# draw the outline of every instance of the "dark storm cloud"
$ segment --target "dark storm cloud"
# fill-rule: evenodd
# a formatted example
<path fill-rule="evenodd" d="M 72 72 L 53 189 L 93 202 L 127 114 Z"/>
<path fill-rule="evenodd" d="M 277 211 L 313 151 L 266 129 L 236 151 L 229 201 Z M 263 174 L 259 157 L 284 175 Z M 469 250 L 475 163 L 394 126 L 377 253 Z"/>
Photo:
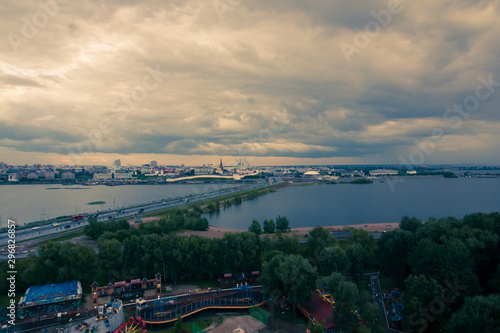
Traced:
<path fill-rule="evenodd" d="M 417 140 L 429 138 L 436 127 L 444 128 L 454 143 L 440 142 L 444 157 L 476 157 L 479 152 L 492 161 L 492 142 L 500 142 L 499 87 L 455 128 L 444 116 L 449 108 L 475 93 L 479 76 L 486 77 L 491 73 L 494 81 L 500 81 L 500 45 L 497 40 L 499 5 L 488 1 L 404 1 L 377 34 L 365 32 L 366 24 L 377 24 L 375 13 L 382 15 L 389 10 L 390 1 L 353 2 L 324 0 L 311 3 L 297 0 L 224 2 L 227 10 L 221 15 L 211 1 L 104 1 L 69 2 L 44 11 L 47 0 L 40 2 L 3 1 L 0 5 L 0 31 L 4 37 L 0 43 L 0 85 L 0 148 L 65 153 L 91 141 L 91 152 L 113 154 L 157 153 L 155 154 L 308 157 L 316 158 L 333 157 L 361 158 L 368 162 L 396 161 L 399 153 L 411 150 Z M 342 42 L 357 49 L 348 60 L 341 47 Z M 365 33 L 365 43 L 360 47 L 360 31 Z M 109 122 L 109 129 L 101 127 Z"/>

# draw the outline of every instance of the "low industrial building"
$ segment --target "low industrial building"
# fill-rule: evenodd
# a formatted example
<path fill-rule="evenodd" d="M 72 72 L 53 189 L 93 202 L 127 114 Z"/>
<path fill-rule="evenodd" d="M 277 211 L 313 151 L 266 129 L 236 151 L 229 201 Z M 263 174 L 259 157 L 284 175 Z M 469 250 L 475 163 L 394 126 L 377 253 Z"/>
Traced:
<path fill-rule="evenodd" d="M 230 288 L 239 286 L 244 285 L 251 285 L 255 286 L 259 284 L 258 278 L 260 277 L 260 271 L 253 271 L 248 273 L 228 273 L 218 279 L 220 289 L 221 288 Z"/>
<path fill-rule="evenodd" d="M 161 274 L 157 273 L 154 279 L 137 279 L 129 281 L 130 282 L 122 281 L 113 283 L 109 282 L 107 286 L 100 286 L 96 281 L 91 285 L 92 293 L 92 304 L 95 308 L 100 305 L 109 303 L 113 299 L 118 298 L 124 300 L 136 299 L 141 297 L 146 299 L 151 298 L 155 298 L 161 296 Z"/>
<path fill-rule="evenodd" d="M 375 170 L 371 170 L 370 173 L 371 176 L 381 176 L 394 175 L 398 175 L 398 170 L 386 169 L 377 169 Z"/>

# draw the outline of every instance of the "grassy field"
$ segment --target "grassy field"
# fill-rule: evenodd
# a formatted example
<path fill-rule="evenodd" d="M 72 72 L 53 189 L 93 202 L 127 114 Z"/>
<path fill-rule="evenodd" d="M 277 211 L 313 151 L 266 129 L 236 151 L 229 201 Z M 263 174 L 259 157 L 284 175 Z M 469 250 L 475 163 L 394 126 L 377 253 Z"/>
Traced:
<path fill-rule="evenodd" d="M 71 239 L 85 235 L 84 234 L 84 232 L 80 230 L 80 231 L 73 232 L 59 237 L 51 238 L 29 246 L 29 248 L 36 247 L 48 242 L 51 241 L 59 242 Z M 29 240 L 32 241 L 33 239 Z"/>

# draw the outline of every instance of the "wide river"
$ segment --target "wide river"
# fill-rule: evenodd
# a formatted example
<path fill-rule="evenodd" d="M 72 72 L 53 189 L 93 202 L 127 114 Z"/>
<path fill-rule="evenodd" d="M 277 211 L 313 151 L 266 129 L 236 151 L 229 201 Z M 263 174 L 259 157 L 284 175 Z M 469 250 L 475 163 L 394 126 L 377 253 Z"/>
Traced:
<path fill-rule="evenodd" d="M 386 182 L 376 181 L 372 184 L 361 185 L 345 184 L 288 187 L 236 206 L 232 206 L 208 217 L 211 225 L 240 229 L 247 229 L 253 219 L 261 221 L 283 215 L 290 220 L 291 227 L 400 222 L 402 215 L 414 216 L 425 221 L 429 217 L 439 217 L 453 216 L 461 219 L 467 213 L 500 211 L 500 178 L 467 178 L 449 179 L 438 177 L 434 178 L 410 178 L 401 183 L 397 183 L 393 192 Z M 78 213 L 90 213 L 98 210 L 115 208 L 201 193 L 211 192 L 220 188 L 239 186 L 234 184 L 169 184 L 165 185 L 86 186 L 38 185 L 10 185 L 0 186 L 0 217 L 4 225 L 8 218 L 14 218 L 20 224 L 37 220 Z M 104 200 L 105 204 L 91 205 L 87 203 Z"/>
<path fill-rule="evenodd" d="M 116 209 L 126 206 L 135 205 L 177 197 L 183 197 L 216 191 L 223 188 L 239 186 L 233 183 L 223 184 L 173 184 L 151 185 L 89 186 L 74 185 L 68 186 L 57 184 L 44 185 L 40 184 L 32 185 L 0 185 L 0 219 L 5 227 L 8 218 L 14 219 L 19 224 L 45 219 L 45 220 L 65 215 L 72 215 L 84 213 L 92 213 L 99 210 Z M 103 204 L 88 205 L 89 203 L 103 201 Z"/>
<path fill-rule="evenodd" d="M 224 209 L 220 213 L 209 216 L 210 223 L 216 226 L 240 229 L 247 229 L 254 218 L 262 223 L 264 219 L 276 218 L 279 214 L 289 219 L 291 227 L 307 227 L 318 226 L 399 222 L 404 215 L 425 220 L 430 217 L 440 218 L 450 216 L 461 218 L 466 214 L 477 212 L 489 213 L 500 210 L 500 178 L 456 178 L 450 179 L 438 177 L 436 178 L 410 178 L 401 183 L 397 183 L 393 192 L 386 182 L 375 181 L 374 183 L 361 185 L 345 184 L 289 187 L 244 203 Z"/>

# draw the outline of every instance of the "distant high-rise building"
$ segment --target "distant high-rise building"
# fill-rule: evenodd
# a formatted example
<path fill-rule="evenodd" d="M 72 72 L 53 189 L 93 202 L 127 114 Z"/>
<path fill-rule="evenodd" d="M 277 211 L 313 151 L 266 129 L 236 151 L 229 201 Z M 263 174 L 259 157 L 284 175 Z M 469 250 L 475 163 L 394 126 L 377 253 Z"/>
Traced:
<path fill-rule="evenodd" d="M 119 167 L 121 167 L 121 161 L 122 160 L 118 159 L 114 161 L 114 166 Z"/>
<path fill-rule="evenodd" d="M 158 166 L 157 161 L 154 160 L 150 162 L 150 166 L 153 167 L 157 167 Z"/>

